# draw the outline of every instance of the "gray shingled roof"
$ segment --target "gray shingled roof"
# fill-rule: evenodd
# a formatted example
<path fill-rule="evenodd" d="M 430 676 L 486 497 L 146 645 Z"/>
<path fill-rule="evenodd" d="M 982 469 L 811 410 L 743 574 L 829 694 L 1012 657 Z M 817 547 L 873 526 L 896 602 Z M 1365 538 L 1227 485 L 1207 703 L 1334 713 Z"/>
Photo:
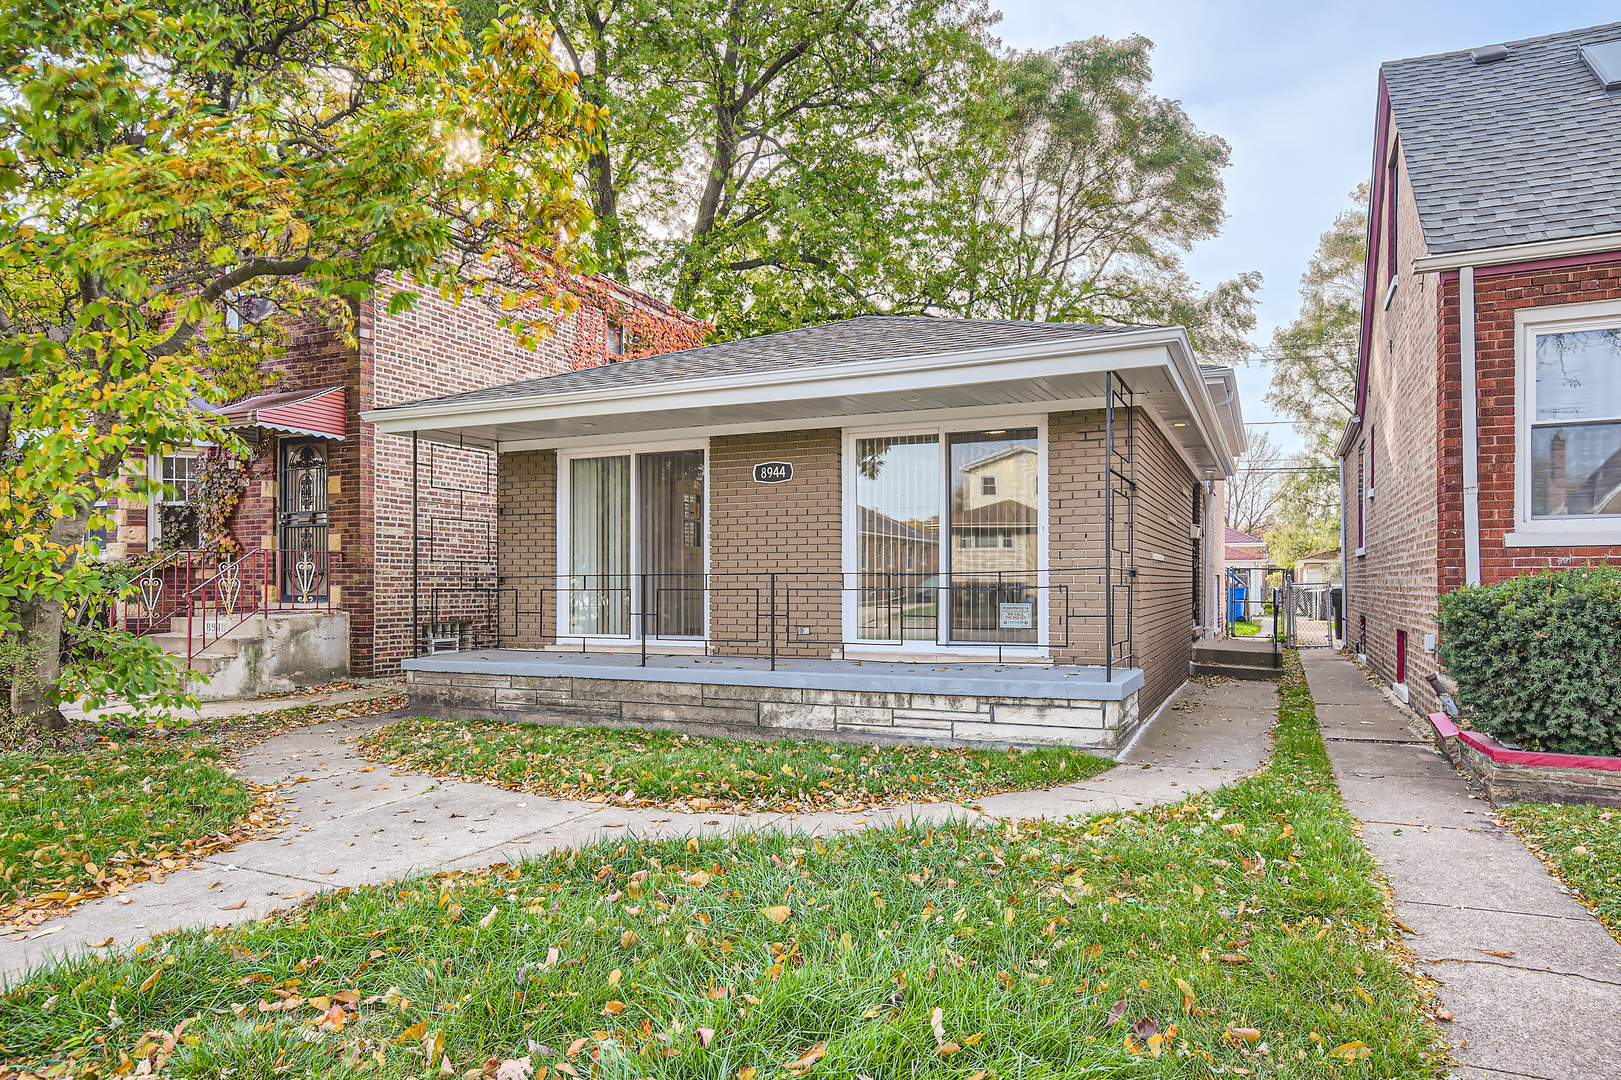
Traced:
<path fill-rule="evenodd" d="M 972 320 L 893 316 L 864 316 L 858 318 L 556 374 L 552 376 L 391 406 L 397 408 L 434 404 L 490 402 L 793 368 L 808 368 L 854 362 L 949 353 L 1089 337 L 1135 330 L 1143 327 L 998 320 Z"/>
<path fill-rule="evenodd" d="M 1621 91 L 1606 93 L 1578 54 L 1581 45 L 1621 40 L 1621 22 L 1507 43 L 1509 54 L 1506 60 L 1476 65 L 1467 50 L 1385 63 L 1382 68 L 1430 254 L 1440 254 L 1506 245 L 1621 232 Z"/>

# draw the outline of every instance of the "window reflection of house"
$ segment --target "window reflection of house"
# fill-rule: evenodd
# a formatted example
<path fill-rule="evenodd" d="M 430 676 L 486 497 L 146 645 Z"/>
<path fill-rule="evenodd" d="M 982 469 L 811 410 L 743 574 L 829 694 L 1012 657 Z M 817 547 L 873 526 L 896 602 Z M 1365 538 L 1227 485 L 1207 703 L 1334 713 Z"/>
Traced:
<path fill-rule="evenodd" d="M 860 506 L 859 515 L 860 566 L 867 575 L 896 574 L 926 576 L 939 573 L 938 528 L 936 521 L 914 522 L 898 520 L 872 507 Z"/>
<path fill-rule="evenodd" d="M 1010 573 L 1033 572 L 1039 564 L 1037 506 L 1039 459 L 1033 431 L 987 432 L 953 439 L 954 475 L 951 522 L 952 576 L 1004 576 Z"/>

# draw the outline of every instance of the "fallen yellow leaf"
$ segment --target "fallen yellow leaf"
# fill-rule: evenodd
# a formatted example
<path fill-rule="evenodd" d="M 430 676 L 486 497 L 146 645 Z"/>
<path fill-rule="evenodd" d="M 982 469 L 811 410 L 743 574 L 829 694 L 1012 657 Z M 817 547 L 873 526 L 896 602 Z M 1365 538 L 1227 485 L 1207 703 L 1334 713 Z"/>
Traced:
<path fill-rule="evenodd" d="M 761 909 L 761 914 L 774 924 L 780 925 L 786 922 L 791 916 L 791 908 L 785 905 L 776 905 Z"/>
<path fill-rule="evenodd" d="M 607 1003 L 602 1010 L 602 1015 L 609 1016 L 618 1016 L 624 1011 L 625 1007 L 624 1003 L 620 1001 L 615 1000 Z"/>
<path fill-rule="evenodd" d="M 164 968 L 160 967 L 156 969 L 139 984 L 138 992 L 144 993 L 152 988 L 159 980 L 163 973 Z"/>
<path fill-rule="evenodd" d="M 623 973 L 621 969 L 615 968 L 608 974 L 607 981 L 610 986 L 617 986 L 621 980 Z"/>

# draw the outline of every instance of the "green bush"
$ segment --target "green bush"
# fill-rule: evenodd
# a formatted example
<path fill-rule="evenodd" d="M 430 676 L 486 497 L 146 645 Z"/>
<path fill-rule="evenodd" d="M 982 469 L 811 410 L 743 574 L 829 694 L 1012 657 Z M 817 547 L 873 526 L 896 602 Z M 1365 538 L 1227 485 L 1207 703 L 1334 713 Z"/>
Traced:
<path fill-rule="evenodd" d="M 1476 728 L 1499 739 L 1550 752 L 1621 755 L 1621 569 L 1611 567 L 1548 572 L 1456 591 L 1440 598 L 1438 655 L 1458 685 L 1458 702 L 1473 711 Z"/>

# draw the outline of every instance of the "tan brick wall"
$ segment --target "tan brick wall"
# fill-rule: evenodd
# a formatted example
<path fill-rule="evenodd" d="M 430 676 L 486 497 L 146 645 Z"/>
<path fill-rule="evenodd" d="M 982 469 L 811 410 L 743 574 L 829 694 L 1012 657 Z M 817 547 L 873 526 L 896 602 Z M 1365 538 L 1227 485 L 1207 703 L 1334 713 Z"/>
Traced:
<path fill-rule="evenodd" d="M 1195 478 L 1158 427 L 1140 410 L 1135 419 L 1137 497 L 1134 544 L 1137 573 L 1132 592 L 1133 665 L 1144 668 L 1145 686 L 1138 699 L 1141 716 L 1148 717 L 1188 678 L 1193 632 L 1193 541 L 1190 536 Z M 1104 465 L 1105 416 L 1102 410 L 1050 414 L 1048 428 L 1049 505 L 1050 631 L 1054 657 L 1065 663 L 1102 665 L 1106 656 L 1106 625 L 1103 577 L 1105 534 Z M 1117 546 L 1125 546 L 1124 502 L 1117 502 Z M 1117 610 L 1116 638 L 1124 637 L 1124 603 Z M 1067 648 L 1064 643 L 1067 587 Z M 1117 417 L 1117 438 L 1125 437 Z"/>
<path fill-rule="evenodd" d="M 718 437 L 710 440 L 708 467 L 709 489 L 711 632 L 714 652 L 764 654 L 769 648 L 769 574 L 778 573 L 778 655 L 826 658 L 839 648 L 842 637 L 840 588 L 842 584 L 841 433 L 837 428 Z M 794 464 L 794 479 L 778 485 L 753 482 L 753 465 L 768 461 L 785 461 Z M 797 626 L 809 626 L 810 635 L 796 635 Z"/>
<path fill-rule="evenodd" d="M 533 450 L 502 455 L 498 489 L 498 571 L 502 645 L 520 648 L 537 648 L 554 640 L 557 608 L 557 540 L 556 529 L 557 455 L 555 450 Z"/>
<path fill-rule="evenodd" d="M 1196 479 L 1160 428 L 1139 414 L 1137 426 L 1137 491 L 1135 545 L 1136 580 L 1135 585 L 1134 649 L 1138 665 L 1145 670 L 1145 685 L 1138 699 L 1142 716 L 1147 717 L 1188 680 L 1195 621 L 1193 609 L 1193 541 L 1190 534 L 1193 519 L 1192 502 Z"/>

